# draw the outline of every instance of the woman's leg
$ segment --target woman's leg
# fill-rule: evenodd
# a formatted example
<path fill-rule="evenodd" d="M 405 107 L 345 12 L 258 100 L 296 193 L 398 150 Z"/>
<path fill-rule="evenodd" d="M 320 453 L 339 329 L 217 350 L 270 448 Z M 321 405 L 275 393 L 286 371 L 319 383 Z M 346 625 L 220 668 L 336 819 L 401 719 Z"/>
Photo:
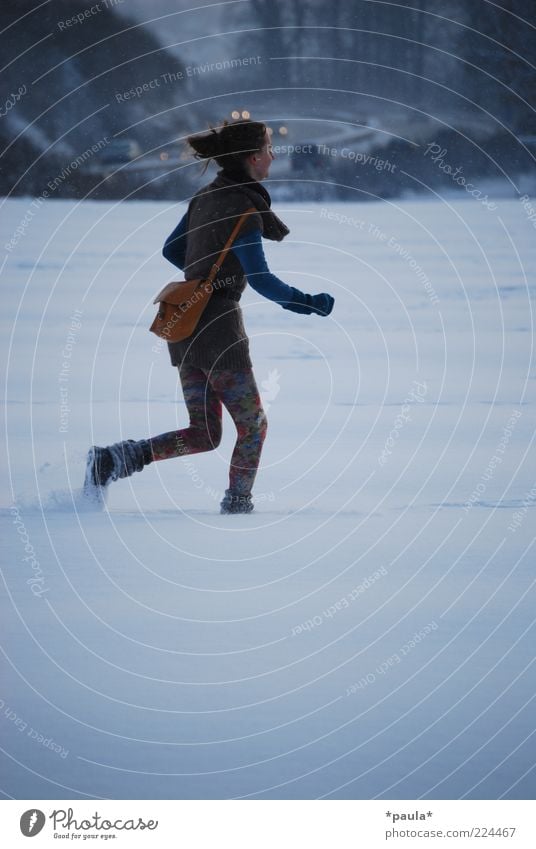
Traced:
<path fill-rule="evenodd" d="M 252 369 L 208 372 L 183 364 L 179 370 L 185 400 L 190 418 L 189 427 L 140 441 L 129 440 L 103 448 L 93 446 L 88 455 L 84 492 L 88 498 L 102 502 L 104 489 L 110 481 L 129 476 L 153 461 L 212 450 L 220 444 L 222 430 L 222 401 L 237 427 L 237 439 L 231 460 L 228 489 L 222 502 L 222 512 L 250 512 L 253 508 L 251 501 L 251 492 L 256 475 L 267 428 L 267 422 Z"/>
<path fill-rule="evenodd" d="M 250 495 L 258 468 L 263 445 L 267 430 L 267 421 L 252 369 L 241 369 L 239 370 L 212 371 L 208 373 L 208 379 L 214 392 L 221 400 L 232 417 L 237 430 L 237 439 L 231 460 L 229 479 L 229 490 L 235 495 Z"/>
<path fill-rule="evenodd" d="M 191 454 L 209 451 L 217 447 L 221 441 L 222 427 L 222 403 L 214 391 L 203 370 L 184 363 L 179 367 L 179 371 L 185 402 L 188 410 L 190 421 L 189 427 L 150 438 L 152 456 L 155 461 Z"/>

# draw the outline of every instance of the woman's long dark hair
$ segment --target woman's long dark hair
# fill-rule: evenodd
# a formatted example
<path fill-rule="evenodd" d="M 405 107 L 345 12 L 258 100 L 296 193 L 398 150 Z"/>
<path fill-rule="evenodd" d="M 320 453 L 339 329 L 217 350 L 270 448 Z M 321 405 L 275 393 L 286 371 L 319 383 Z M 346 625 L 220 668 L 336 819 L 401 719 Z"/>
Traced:
<path fill-rule="evenodd" d="M 207 160 L 207 168 L 210 160 L 215 160 L 218 165 L 226 170 L 232 171 L 243 168 L 245 160 L 253 153 L 261 150 L 265 143 L 265 137 L 267 128 L 264 123 L 247 120 L 243 120 L 230 123 L 224 121 L 220 129 L 211 127 L 208 133 L 188 137 L 187 142 L 193 150 L 195 158 L 199 160 Z"/>

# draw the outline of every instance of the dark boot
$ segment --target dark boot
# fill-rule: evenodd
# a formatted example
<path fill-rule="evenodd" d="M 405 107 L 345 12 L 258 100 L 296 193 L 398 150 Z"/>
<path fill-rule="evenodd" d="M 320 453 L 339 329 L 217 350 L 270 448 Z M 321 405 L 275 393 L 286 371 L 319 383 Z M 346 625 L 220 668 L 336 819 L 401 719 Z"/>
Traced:
<path fill-rule="evenodd" d="M 104 490 L 111 482 L 131 475 L 135 472 L 140 471 L 153 460 L 149 440 L 127 440 L 107 447 L 92 446 L 89 450 L 87 458 L 86 473 L 83 490 L 86 497 L 95 502 L 102 503 L 104 499 Z"/>
<path fill-rule="evenodd" d="M 220 514 L 226 514 L 250 513 L 253 511 L 254 507 L 251 494 L 234 493 L 229 489 L 225 490 L 225 495 L 221 503 L 221 507 Z"/>

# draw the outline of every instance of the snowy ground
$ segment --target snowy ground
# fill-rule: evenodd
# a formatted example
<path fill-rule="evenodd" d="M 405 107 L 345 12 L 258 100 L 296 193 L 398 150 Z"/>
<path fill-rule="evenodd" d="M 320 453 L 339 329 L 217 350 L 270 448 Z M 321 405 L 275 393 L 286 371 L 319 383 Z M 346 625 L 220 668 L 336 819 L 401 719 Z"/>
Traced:
<path fill-rule="evenodd" d="M 307 292 L 330 291 L 337 301 L 329 319 L 291 314 L 247 291 L 243 301 L 256 369 L 270 423 L 256 488 L 257 510 L 250 516 L 221 517 L 217 510 L 235 437 L 226 413 L 223 442 L 216 452 L 157 464 L 112 488 L 106 513 L 84 513 L 78 499 L 87 446 L 151 435 L 188 424 L 168 352 L 146 331 L 153 314 L 152 297 L 174 275 L 159 249 L 184 208 L 161 203 L 7 202 L 1 230 L 3 253 L 3 353 L 7 374 L 7 447 L 3 490 L 3 661 L 0 720 L 4 796 L 19 798 L 535 798 L 534 556 L 534 430 L 533 311 L 536 233 L 521 203 L 498 199 L 496 210 L 470 199 L 331 206 L 278 204 L 277 211 L 292 229 L 283 245 L 266 245 L 272 271 Z"/>

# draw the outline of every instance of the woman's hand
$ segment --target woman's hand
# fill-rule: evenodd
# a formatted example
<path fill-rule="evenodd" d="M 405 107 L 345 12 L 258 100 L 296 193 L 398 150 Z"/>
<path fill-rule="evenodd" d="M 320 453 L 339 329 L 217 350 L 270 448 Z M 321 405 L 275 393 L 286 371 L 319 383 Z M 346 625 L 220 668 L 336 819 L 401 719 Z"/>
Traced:
<path fill-rule="evenodd" d="M 317 295 L 311 296 L 315 309 L 314 311 L 323 316 L 328 316 L 332 311 L 335 300 L 329 293 L 322 293 Z"/>
<path fill-rule="evenodd" d="M 323 316 L 328 316 L 331 312 L 335 302 L 333 297 L 327 293 L 322 293 L 315 295 L 305 294 L 292 287 L 293 291 L 293 295 L 292 300 L 287 303 L 284 308 L 297 313 L 304 314 L 317 314 Z"/>

